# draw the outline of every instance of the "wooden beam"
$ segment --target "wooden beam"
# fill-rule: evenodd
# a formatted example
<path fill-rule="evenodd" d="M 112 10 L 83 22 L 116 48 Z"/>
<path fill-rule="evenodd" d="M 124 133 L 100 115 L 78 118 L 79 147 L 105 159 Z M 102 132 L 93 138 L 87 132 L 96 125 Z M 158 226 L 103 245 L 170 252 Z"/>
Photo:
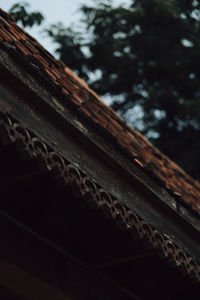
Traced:
<path fill-rule="evenodd" d="M 8 262 L 8 261 L 0 259 L 0 285 L 13 292 L 17 295 L 21 296 L 28 300 L 42 300 L 46 299 L 51 300 L 71 300 L 71 298 L 67 296 L 63 293 L 54 287 L 42 281 L 36 277 L 17 266 Z"/>
<path fill-rule="evenodd" d="M 133 261 L 147 258 L 151 256 L 155 256 L 155 253 L 153 252 L 146 252 L 148 253 L 143 253 L 139 255 L 133 255 L 135 256 L 121 258 L 110 261 L 105 262 L 100 264 L 95 265 L 92 267 L 99 269 L 106 268 L 112 266 L 118 265 L 120 264 L 124 264 L 129 262 L 133 262 Z"/>

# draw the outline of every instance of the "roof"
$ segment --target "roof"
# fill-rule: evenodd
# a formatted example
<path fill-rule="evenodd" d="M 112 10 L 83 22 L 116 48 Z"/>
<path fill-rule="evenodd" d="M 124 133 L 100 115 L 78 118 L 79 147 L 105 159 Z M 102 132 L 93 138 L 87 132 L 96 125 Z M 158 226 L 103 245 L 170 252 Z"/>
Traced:
<path fill-rule="evenodd" d="M 0 10 L 0 46 L 5 48 L 15 54 L 17 58 L 23 61 L 32 69 L 42 76 L 66 98 L 66 102 L 73 105 L 92 122 L 112 135 L 118 145 L 131 155 L 133 163 L 146 172 L 163 186 L 175 197 L 195 212 L 200 213 L 200 183 L 192 178 L 187 174 L 175 163 L 162 153 L 155 147 L 140 133 L 126 124 L 113 109 L 106 105 L 93 90 L 71 70 L 61 62 L 56 59 L 35 40 L 16 24 L 13 18 L 2 10 Z"/>

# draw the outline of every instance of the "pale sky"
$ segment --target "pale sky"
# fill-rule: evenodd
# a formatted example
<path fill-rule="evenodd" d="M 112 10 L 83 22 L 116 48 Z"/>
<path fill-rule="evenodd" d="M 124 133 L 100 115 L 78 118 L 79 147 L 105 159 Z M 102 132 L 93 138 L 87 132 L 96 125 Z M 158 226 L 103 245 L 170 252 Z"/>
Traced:
<path fill-rule="evenodd" d="M 78 10 L 81 4 L 91 4 L 95 2 L 92 0 L 24 0 L 23 2 L 28 2 L 30 5 L 30 10 L 37 10 L 41 12 L 45 17 L 45 21 L 42 26 L 47 28 L 49 24 L 60 22 L 67 26 L 71 25 L 73 23 L 78 26 L 81 16 Z M 36 26 L 33 28 L 26 28 L 25 30 L 38 40 L 48 51 L 53 52 L 54 46 L 49 38 L 45 37 L 44 34 L 41 34 L 41 28 Z M 3 10 L 7 11 L 14 3 L 18 2 L 22 2 L 18 0 L 0 0 L 0 6 Z M 113 0 L 114 4 L 119 4 L 129 0 Z"/>

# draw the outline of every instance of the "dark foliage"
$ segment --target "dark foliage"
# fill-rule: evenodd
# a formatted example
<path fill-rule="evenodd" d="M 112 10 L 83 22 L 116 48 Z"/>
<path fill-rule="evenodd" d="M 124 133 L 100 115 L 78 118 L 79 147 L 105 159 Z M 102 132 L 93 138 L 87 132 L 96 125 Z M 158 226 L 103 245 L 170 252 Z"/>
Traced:
<path fill-rule="evenodd" d="M 27 26 L 31 27 L 36 24 L 36 25 L 40 25 L 44 19 L 43 15 L 39 12 L 35 11 L 36 12 L 28 12 L 27 9 L 29 6 L 29 4 L 25 2 L 20 2 L 22 3 L 17 3 L 12 6 L 9 11 L 9 15 L 10 14 L 15 18 L 16 22 L 21 22 L 24 27 L 28 27 Z"/>

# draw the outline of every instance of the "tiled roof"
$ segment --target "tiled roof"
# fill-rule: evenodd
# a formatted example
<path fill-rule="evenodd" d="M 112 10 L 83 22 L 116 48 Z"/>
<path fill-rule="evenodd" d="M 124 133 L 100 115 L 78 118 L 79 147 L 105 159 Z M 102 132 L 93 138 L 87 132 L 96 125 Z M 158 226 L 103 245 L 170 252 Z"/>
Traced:
<path fill-rule="evenodd" d="M 104 103 L 93 90 L 90 89 L 87 84 L 65 65 L 56 59 L 50 54 L 34 39 L 29 35 L 14 22 L 13 18 L 0 9 L 0 45 L 7 49 L 11 49 L 17 55 L 30 67 L 37 68 L 37 72 L 42 75 L 56 87 L 60 89 L 60 93 L 67 96 L 65 101 L 70 101 L 85 115 L 93 122 L 97 123 L 101 127 L 109 131 L 110 134 L 114 136 L 120 146 L 126 149 L 132 156 L 133 164 L 136 164 L 158 181 L 175 197 L 192 208 L 195 212 L 200 213 L 200 183 L 192 178 L 187 174 L 175 163 L 151 144 L 141 133 L 130 127 L 119 117 L 115 111 Z"/>

